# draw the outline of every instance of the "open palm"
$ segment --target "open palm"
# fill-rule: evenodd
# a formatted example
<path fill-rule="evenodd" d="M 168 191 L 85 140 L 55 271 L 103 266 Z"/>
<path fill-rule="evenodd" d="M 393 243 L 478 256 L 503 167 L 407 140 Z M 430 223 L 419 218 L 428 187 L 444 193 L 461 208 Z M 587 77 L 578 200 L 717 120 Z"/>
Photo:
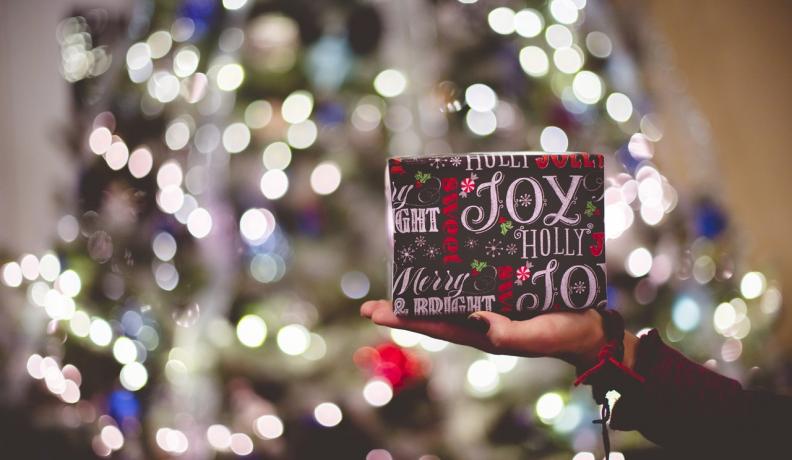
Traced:
<path fill-rule="evenodd" d="M 386 300 L 370 300 L 361 305 L 361 315 L 380 325 L 412 331 L 454 343 L 471 346 L 490 353 L 532 357 L 547 356 L 562 359 L 576 366 L 587 366 L 595 361 L 597 352 L 605 342 L 600 315 L 591 309 L 580 312 L 556 312 L 545 314 L 526 320 L 512 320 L 500 314 L 484 311 L 471 314 L 466 324 L 434 320 L 428 320 L 398 317 L 394 315 L 391 302 Z"/>

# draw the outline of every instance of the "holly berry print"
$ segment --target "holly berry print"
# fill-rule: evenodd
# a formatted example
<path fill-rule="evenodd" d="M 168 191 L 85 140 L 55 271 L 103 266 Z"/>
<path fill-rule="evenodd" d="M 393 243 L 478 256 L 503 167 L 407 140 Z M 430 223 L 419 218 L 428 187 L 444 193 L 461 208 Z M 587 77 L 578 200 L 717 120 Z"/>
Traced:
<path fill-rule="evenodd" d="M 386 168 L 390 211 L 393 223 L 393 264 L 392 295 L 396 314 L 402 316 L 433 317 L 464 315 L 483 310 L 499 312 L 516 319 L 531 317 L 545 312 L 600 307 L 605 305 L 603 197 L 603 155 L 581 153 L 554 154 L 522 152 L 489 154 L 457 154 L 446 156 L 392 158 Z"/>

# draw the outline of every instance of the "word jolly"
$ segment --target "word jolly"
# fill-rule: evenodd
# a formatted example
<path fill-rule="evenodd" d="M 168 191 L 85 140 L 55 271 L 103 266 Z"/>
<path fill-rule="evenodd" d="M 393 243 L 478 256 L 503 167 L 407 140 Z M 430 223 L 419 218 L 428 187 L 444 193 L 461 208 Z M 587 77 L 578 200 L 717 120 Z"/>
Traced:
<path fill-rule="evenodd" d="M 530 177 L 521 177 L 511 182 L 506 191 L 505 202 L 507 211 L 514 222 L 521 224 L 529 224 L 538 220 L 542 214 L 545 205 L 543 185 L 536 178 Z M 463 225 L 466 229 L 475 233 L 482 233 L 493 227 L 497 223 L 499 212 L 499 186 L 503 180 L 503 174 L 500 170 L 493 174 L 491 181 L 479 184 L 476 192 L 477 196 L 489 193 L 488 209 L 482 206 L 474 205 L 469 206 L 462 211 L 461 220 Z M 581 221 L 581 213 L 576 213 L 570 216 L 566 215 L 581 183 L 582 175 L 570 175 L 571 181 L 568 188 L 564 189 L 555 175 L 541 176 L 549 185 L 559 202 L 558 207 L 555 211 L 545 214 L 541 224 L 549 226 L 560 223 L 570 226 L 575 225 Z M 523 183 L 531 188 L 534 196 L 533 208 L 527 216 L 521 215 L 515 207 L 515 199 L 518 187 Z"/>

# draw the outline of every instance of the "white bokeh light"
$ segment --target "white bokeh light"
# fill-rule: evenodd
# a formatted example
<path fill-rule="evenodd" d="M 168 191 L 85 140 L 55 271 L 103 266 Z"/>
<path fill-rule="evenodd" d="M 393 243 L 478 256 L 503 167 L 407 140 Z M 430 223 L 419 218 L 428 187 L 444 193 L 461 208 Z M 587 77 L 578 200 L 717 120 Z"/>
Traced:
<path fill-rule="evenodd" d="M 208 427 L 206 435 L 207 440 L 212 447 L 217 450 L 224 451 L 229 450 L 231 433 L 227 426 L 215 424 Z"/>
<path fill-rule="evenodd" d="M 404 92 L 407 86 L 407 78 L 403 73 L 395 69 L 385 69 L 376 76 L 373 84 L 376 91 L 382 96 L 390 98 L 395 97 Z"/>
<path fill-rule="evenodd" d="M 272 119 L 273 111 L 272 106 L 267 100 L 258 100 L 250 103 L 247 107 L 244 113 L 244 119 L 246 124 L 252 129 L 260 129 L 268 125 Z"/>
<path fill-rule="evenodd" d="M 223 91 L 234 91 L 241 85 L 244 80 L 245 76 L 244 68 L 240 65 L 236 63 L 230 63 L 222 66 L 217 73 L 217 87 Z"/>
<path fill-rule="evenodd" d="M 479 136 L 486 136 L 494 133 L 497 127 L 497 120 L 495 114 L 491 111 L 481 112 L 474 110 L 469 110 L 466 115 L 466 124 L 471 132 Z"/>
<path fill-rule="evenodd" d="M 211 232 L 213 225 L 212 216 L 206 209 L 198 207 L 191 212 L 187 220 L 187 227 L 190 234 L 199 239 L 206 237 Z"/>
<path fill-rule="evenodd" d="M 152 249 L 155 255 L 158 259 L 166 262 L 171 260 L 175 256 L 177 249 L 177 243 L 174 237 L 169 232 L 161 232 L 156 235 L 152 241 Z"/>
<path fill-rule="evenodd" d="M 573 82 L 573 93 L 580 101 L 586 104 L 595 104 L 601 99 L 603 91 L 603 86 L 600 77 L 590 71 L 584 70 L 575 75 Z"/>
<path fill-rule="evenodd" d="M 110 130 L 104 126 L 100 126 L 92 131 L 89 137 L 89 147 L 94 154 L 101 155 L 107 151 L 112 143 L 112 134 Z"/>
<path fill-rule="evenodd" d="M 39 277 L 39 259 L 35 255 L 31 254 L 25 254 L 20 260 L 20 267 L 23 277 L 28 280 L 32 281 Z"/>
<path fill-rule="evenodd" d="M 554 24 L 547 27 L 545 31 L 545 38 L 547 42 L 552 48 L 557 49 L 563 47 L 569 47 L 573 45 L 574 41 L 573 35 L 569 28 L 560 24 Z"/>
<path fill-rule="evenodd" d="M 493 89 L 484 84 L 477 83 L 468 87 L 465 92 L 465 102 L 474 110 L 482 112 L 494 110 L 498 100 L 497 96 Z"/>
<path fill-rule="evenodd" d="M 127 337 L 122 336 L 115 340 L 113 347 L 113 355 L 116 360 L 117 361 L 122 364 L 128 364 L 135 361 L 138 357 L 138 351 L 133 341 Z"/>
<path fill-rule="evenodd" d="M 577 21 L 579 14 L 577 6 L 570 0 L 551 0 L 549 4 L 549 9 L 551 14 L 559 23 L 566 24 L 572 24 Z"/>
<path fill-rule="evenodd" d="M 170 150 L 179 150 L 185 147 L 189 141 L 189 139 L 191 134 L 189 125 L 183 120 L 176 120 L 167 127 L 165 134 L 165 140 L 166 144 Z"/>
<path fill-rule="evenodd" d="M 316 406 L 314 410 L 314 419 L 321 425 L 327 427 L 333 427 L 338 425 L 342 421 L 343 417 L 341 410 L 336 404 L 329 402 L 324 402 Z"/>
<path fill-rule="evenodd" d="M 280 418 L 275 415 L 271 415 L 263 415 L 257 418 L 254 425 L 256 433 L 261 437 L 265 439 L 275 439 L 281 436 L 284 431 L 284 425 Z"/>
<path fill-rule="evenodd" d="M 139 147 L 131 153 L 128 162 L 128 167 L 132 176 L 139 179 L 148 175 L 152 168 L 153 164 L 153 158 L 150 151 L 144 147 Z"/>
<path fill-rule="evenodd" d="M 313 145 L 317 138 L 318 134 L 318 126 L 311 120 L 305 120 L 299 123 L 291 125 L 287 130 L 287 140 L 290 146 L 299 149 L 305 149 Z"/>
<path fill-rule="evenodd" d="M 267 146 L 262 153 L 262 161 L 264 165 L 268 170 L 273 169 L 286 169 L 290 163 L 292 158 L 292 151 L 288 144 L 278 141 Z"/>
<path fill-rule="evenodd" d="M 341 172 L 339 167 L 334 161 L 325 161 L 318 164 L 313 170 L 310 177 L 310 183 L 312 188 L 317 194 L 326 195 L 333 193 L 339 186 L 341 181 Z"/>
<path fill-rule="evenodd" d="M 625 95 L 621 93 L 611 93 L 606 100 L 606 108 L 607 112 L 612 119 L 618 122 L 626 122 L 631 118 L 633 111 L 633 106 L 631 100 Z"/>
<path fill-rule="evenodd" d="M 290 324 L 280 329 L 277 335 L 277 343 L 282 352 L 293 356 L 302 354 L 309 346 L 311 337 L 309 331 L 303 326 L 299 324 Z"/>
<path fill-rule="evenodd" d="M 230 438 L 230 450 L 235 454 L 239 456 L 246 456 L 252 453 L 254 449 L 254 446 L 251 438 L 247 434 L 243 433 L 233 433 Z"/>
<path fill-rule="evenodd" d="M 61 293 L 72 298 L 77 296 L 80 292 L 82 283 L 80 277 L 75 271 L 68 269 L 61 273 L 58 277 L 57 282 L 57 286 Z"/>
<path fill-rule="evenodd" d="M 265 209 L 253 208 L 246 211 L 241 217 L 239 227 L 243 238 L 249 242 L 256 243 L 260 242 L 270 235 L 273 230 L 271 223 L 275 219 L 271 216 L 271 212 Z"/>
<path fill-rule="evenodd" d="M 547 55 L 544 50 L 536 46 L 529 46 L 522 48 L 519 54 L 519 61 L 522 68 L 525 73 L 533 77 L 541 77 L 547 74 L 549 69 L 549 60 Z"/>
<path fill-rule="evenodd" d="M 544 20 L 540 13 L 533 9 L 527 8 L 519 11 L 514 15 L 513 23 L 515 32 L 523 37 L 530 38 L 538 36 L 541 32 L 544 26 Z"/>
<path fill-rule="evenodd" d="M 555 50 L 553 56 L 553 60 L 556 67 L 562 72 L 568 74 L 573 74 L 577 72 L 582 68 L 584 61 L 582 53 L 574 47 L 562 47 Z"/>
<path fill-rule="evenodd" d="M 161 165 L 157 173 L 157 183 L 159 187 L 164 189 L 169 186 L 180 186 L 183 179 L 183 174 L 181 166 L 174 160 L 165 162 Z"/>
<path fill-rule="evenodd" d="M 271 200 L 275 200 L 284 196 L 288 190 L 289 184 L 288 176 L 281 170 L 276 169 L 265 172 L 262 176 L 260 182 L 260 189 L 265 197 Z"/>
<path fill-rule="evenodd" d="M 251 138 L 251 134 L 249 129 L 243 122 L 236 122 L 238 123 L 233 123 L 226 127 L 222 135 L 222 146 L 230 153 L 238 153 L 244 151 L 249 145 Z"/>
<path fill-rule="evenodd" d="M 184 193 L 179 186 L 169 186 L 164 188 L 157 193 L 157 202 L 160 208 L 165 212 L 171 214 L 176 213 L 182 206 L 184 202 Z"/>
<path fill-rule="evenodd" d="M 123 366 L 119 375 L 119 379 L 122 385 L 125 388 L 130 391 L 136 391 L 144 387 L 148 380 L 148 373 L 145 367 L 140 363 L 134 361 Z"/>
<path fill-rule="evenodd" d="M 122 433 L 119 428 L 114 425 L 106 425 L 101 429 L 100 434 L 100 438 L 103 443 L 110 449 L 114 451 L 122 448 L 124 444 L 124 437 Z"/>
<path fill-rule="evenodd" d="M 110 325 L 104 320 L 100 318 L 94 318 L 91 322 L 89 332 L 89 339 L 95 344 L 99 346 L 106 346 L 111 342 L 113 334 Z"/>
<path fill-rule="evenodd" d="M 552 392 L 548 392 L 539 397 L 536 403 L 535 409 L 537 414 L 541 420 L 547 423 L 559 416 L 564 408 L 564 402 L 562 398 L 558 393 Z"/>
<path fill-rule="evenodd" d="M 393 391 L 389 383 L 384 380 L 377 378 L 375 378 L 368 381 L 364 387 L 363 392 L 364 399 L 372 406 L 379 407 L 386 405 L 393 398 Z"/>
<path fill-rule="evenodd" d="M 294 124 L 303 122 L 308 119 L 313 109 L 314 102 L 313 97 L 309 92 L 303 90 L 299 90 L 290 94 L 285 98 L 281 107 L 281 113 L 283 118 L 286 122 Z"/>
<path fill-rule="evenodd" d="M 745 274 L 742 278 L 740 284 L 740 293 L 747 299 L 754 299 L 760 296 L 764 291 L 766 287 L 766 278 L 762 273 L 754 271 Z"/>
<path fill-rule="evenodd" d="M 515 30 L 515 12 L 511 9 L 507 7 L 499 7 L 492 10 L 488 15 L 488 23 L 491 29 L 495 32 L 502 35 L 507 35 L 513 33 Z"/>
<path fill-rule="evenodd" d="M 108 150 L 105 152 L 104 157 L 106 162 L 111 169 L 118 171 L 126 166 L 129 156 L 128 146 L 122 141 L 117 141 L 112 143 Z"/>
<path fill-rule="evenodd" d="M 631 251 L 627 258 L 626 269 L 629 274 L 634 277 L 641 277 L 649 273 L 651 269 L 653 260 L 652 255 L 649 250 L 643 247 L 639 247 Z"/>
<path fill-rule="evenodd" d="M 23 280 L 22 270 L 20 266 L 17 262 L 10 262 L 3 265 L 2 270 L 2 275 L 3 283 L 7 286 L 12 287 L 16 287 L 20 286 Z"/>
<path fill-rule="evenodd" d="M 500 380 L 499 374 L 494 363 L 486 359 L 480 359 L 472 363 L 469 367 L 466 375 L 468 384 L 475 395 L 488 395 L 498 388 Z"/>
<path fill-rule="evenodd" d="M 244 345 L 250 348 L 255 348 L 261 346 L 265 341 L 267 334 L 267 326 L 263 319 L 257 315 L 249 314 L 242 317 L 237 324 L 236 333 L 238 340 Z"/>
<path fill-rule="evenodd" d="M 541 131 L 540 138 L 540 144 L 543 150 L 547 152 L 565 152 L 568 147 L 568 139 L 566 133 L 560 128 L 553 126 L 548 126 Z"/>

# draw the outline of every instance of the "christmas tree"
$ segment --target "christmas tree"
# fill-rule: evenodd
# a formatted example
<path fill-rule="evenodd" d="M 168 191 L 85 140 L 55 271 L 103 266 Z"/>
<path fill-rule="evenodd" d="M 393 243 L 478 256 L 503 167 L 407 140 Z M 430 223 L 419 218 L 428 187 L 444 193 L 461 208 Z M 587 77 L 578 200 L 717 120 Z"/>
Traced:
<path fill-rule="evenodd" d="M 58 242 L 46 254 L 17 254 L 6 248 L 1 282 L 21 297 L 33 317 L 27 343 L 3 354 L 27 369 L 28 391 L 19 408 L 41 437 L 47 431 L 61 433 L 50 455 L 138 458 L 321 458 L 592 458 L 599 451 L 597 411 L 586 389 L 571 389 L 572 369 L 554 361 L 490 355 L 409 332 L 379 328 L 357 318 L 361 299 L 386 297 L 388 250 L 382 173 L 388 156 L 519 150 L 602 152 L 607 156 L 605 206 L 609 304 L 622 312 L 631 328 L 657 327 L 665 339 L 696 360 L 741 378 L 762 362 L 762 341 L 780 303 L 780 291 L 761 273 L 744 266 L 724 209 L 709 189 L 696 196 L 680 196 L 662 173 L 654 151 L 663 134 L 646 81 L 638 69 L 641 40 L 616 27 L 608 5 L 580 0 L 490 2 L 469 0 L 355 2 L 294 0 L 184 0 L 139 3 L 130 17 L 109 17 L 100 10 L 78 11 L 57 27 L 64 79 L 73 87 L 74 117 L 68 142 L 82 166 L 77 190 L 63 190 Z M 636 433 L 619 433 L 614 442 L 624 453 L 651 450 L 651 445 Z M 23 457 L 22 443 L 9 443 Z"/>

